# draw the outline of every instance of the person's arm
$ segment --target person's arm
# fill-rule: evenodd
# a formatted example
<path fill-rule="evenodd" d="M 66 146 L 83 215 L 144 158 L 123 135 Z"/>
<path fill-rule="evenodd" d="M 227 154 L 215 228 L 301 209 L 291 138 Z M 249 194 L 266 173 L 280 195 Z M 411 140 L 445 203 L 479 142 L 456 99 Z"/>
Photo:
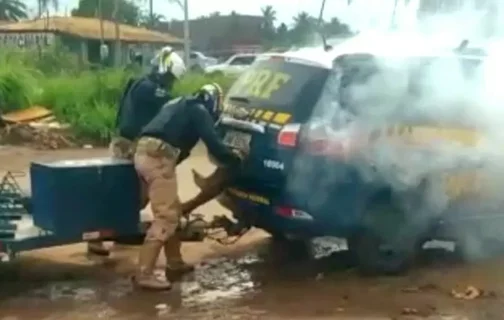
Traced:
<path fill-rule="evenodd" d="M 215 158 L 220 163 L 225 166 L 232 166 L 239 165 L 241 161 L 240 157 L 225 145 L 223 143 L 216 132 L 213 119 L 207 110 L 201 104 L 194 104 L 191 110 L 187 110 L 192 114 L 194 126 L 200 138 L 206 146 L 209 154 Z"/>
<path fill-rule="evenodd" d="M 119 101 L 119 105 L 118 110 L 116 116 L 115 128 L 118 128 L 119 126 L 119 122 L 122 111 L 123 105 L 124 105 L 124 101 L 130 89 L 135 81 L 135 79 L 134 78 L 130 78 L 127 82 L 124 90 L 123 91 Z"/>

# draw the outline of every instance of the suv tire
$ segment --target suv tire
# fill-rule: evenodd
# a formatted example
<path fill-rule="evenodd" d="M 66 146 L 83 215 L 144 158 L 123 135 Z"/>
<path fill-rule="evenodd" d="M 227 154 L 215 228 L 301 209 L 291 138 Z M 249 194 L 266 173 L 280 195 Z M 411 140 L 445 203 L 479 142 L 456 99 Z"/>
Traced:
<path fill-rule="evenodd" d="M 418 232 L 413 232 L 413 227 L 406 219 L 406 215 L 400 207 L 389 200 L 379 200 L 371 203 L 364 212 L 362 227 L 352 236 L 347 241 L 352 257 L 356 262 L 361 273 L 368 275 L 382 274 L 387 275 L 396 275 L 405 272 L 413 263 L 421 247 L 417 236 Z"/>

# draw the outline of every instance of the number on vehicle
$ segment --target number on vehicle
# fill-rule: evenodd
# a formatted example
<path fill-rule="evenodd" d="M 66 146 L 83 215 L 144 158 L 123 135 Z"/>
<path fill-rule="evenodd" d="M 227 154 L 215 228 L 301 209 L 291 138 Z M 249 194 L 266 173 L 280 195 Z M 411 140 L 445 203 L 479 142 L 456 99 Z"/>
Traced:
<path fill-rule="evenodd" d="M 279 161 L 268 159 L 267 159 L 263 161 L 264 167 L 277 170 L 284 170 L 284 163 Z"/>

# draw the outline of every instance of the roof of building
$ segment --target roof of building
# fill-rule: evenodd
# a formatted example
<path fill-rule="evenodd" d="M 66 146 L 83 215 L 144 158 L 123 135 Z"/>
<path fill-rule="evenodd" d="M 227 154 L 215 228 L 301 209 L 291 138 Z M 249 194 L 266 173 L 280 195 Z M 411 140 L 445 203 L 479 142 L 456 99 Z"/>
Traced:
<path fill-rule="evenodd" d="M 47 18 L 28 20 L 8 24 L 0 26 L 0 31 L 36 32 L 49 31 L 62 33 L 78 37 L 89 39 L 101 39 L 101 33 L 100 20 L 95 18 L 79 17 L 51 17 Z M 121 41 L 130 42 L 157 43 L 184 43 L 182 40 L 168 33 L 149 30 L 145 28 L 136 27 L 123 24 L 119 24 L 119 37 Z M 116 40 L 115 26 L 114 22 L 103 20 L 103 35 L 105 40 Z"/>

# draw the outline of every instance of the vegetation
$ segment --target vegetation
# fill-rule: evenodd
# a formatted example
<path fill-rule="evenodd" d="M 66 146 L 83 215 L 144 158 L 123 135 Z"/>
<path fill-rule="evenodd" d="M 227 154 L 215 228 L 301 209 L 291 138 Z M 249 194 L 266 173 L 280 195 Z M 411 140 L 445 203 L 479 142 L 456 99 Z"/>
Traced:
<path fill-rule="evenodd" d="M 35 105 L 44 106 L 52 110 L 59 120 L 70 124 L 78 137 L 99 142 L 104 142 L 108 140 L 113 130 L 118 100 L 126 82 L 132 75 L 123 69 L 106 69 L 99 71 L 80 70 L 78 64 L 70 54 L 59 54 L 58 59 L 48 58 L 55 56 L 55 53 L 46 53 L 41 59 L 51 59 L 51 73 L 39 67 L 45 63 L 29 58 L 36 53 L 26 52 L 21 55 L 1 52 L 0 57 L 0 88 L 0 109 L 4 112 Z M 174 89 L 174 95 L 188 94 L 193 92 L 204 83 L 211 81 L 217 82 L 228 89 L 233 80 L 222 76 L 207 77 L 196 74 L 188 74 Z"/>
<path fill-rule="evenodd" d="M 18 21 L 28 17 L 27 10 L 27 6 L 24 1 L 18 0 L 0 0 L 0 20 L 11 21 Z"/>

